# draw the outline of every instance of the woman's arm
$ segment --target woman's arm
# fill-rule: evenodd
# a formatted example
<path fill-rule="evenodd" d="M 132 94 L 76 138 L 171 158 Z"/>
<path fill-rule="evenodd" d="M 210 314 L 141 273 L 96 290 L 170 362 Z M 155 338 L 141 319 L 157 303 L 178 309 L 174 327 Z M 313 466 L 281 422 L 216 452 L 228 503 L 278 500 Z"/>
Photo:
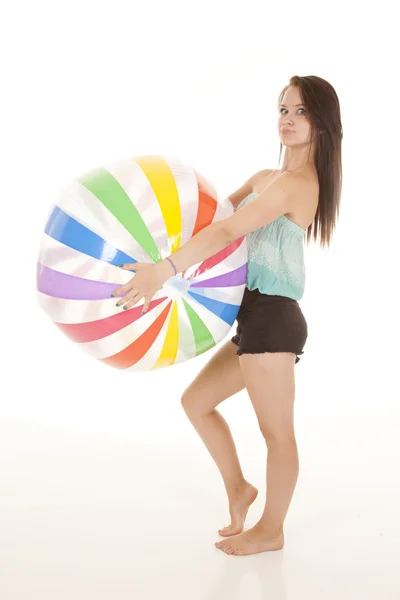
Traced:
<path fill-rule="evenodd" d="M 177 269 L 177 273 L 182 272 L 197 262 L 196 257 L 200 254 L 202 260 L 217 253 L 231 243 L 227 238 L 225 228 L 220 226 L 224 221 L 218 221 L 211 224 L 199 232 L 180 249 L 173 253 L 171 257 Z M 261 174 L 266 174 L 265 170 L 256 173 L 247 180 L 241 187 L 228 197 L 229 200 L 234 208 L 235 213 L 238 206 L 243 199 L 252 193 L 255 180 Z M 165 259 L 158 263 L 160 271 L 166 279 L 174 275 L 173 266 Z M 185 263 L 182 264 L 181 257 Z"/>
<path fill-rule="evenodd" d="M 287 212 L 292 212 L 298 205 L 303 193 L 303 188 L 310 185 L 304 178 L 294 173 L 285 173 L 277 179 L 252 202 L 240 210 L 240 214 L 235 213 L 226 219 L 214 222 L 202 229 L 170 256 L 178 274 L 197 263 L 215 254 L 239 238 L 269 223 Z M 166 258 L 156 264 L 164 281 L 174 275 L 173 267 Z"/>
<path fill-rule="evenodd" d="M 222 220 L 211 224 L 199 232 L 190 240 L 186 242 L 184 251 L 182 248 L 173 253 L 171 257 L 177 269 L 178 274 L 197 262 L 194 257 L 199 254 L 203 256 L 200 260 L 213 255 L 231 243 L 226 237 L 226 233 L 221 226 Z M 253 192 L 254 179 L 266 170 L 255 173 L 238 189 L 234 193 L 227 197 L 236 211 L 238 206 L 243 199 Z M 158 267 L 165 280 L 174 275 L 173 266 L 165 259 L 157 263 Z M 184 257 L 185 263 L 181 265 L 181 256 Z"/>
<path fill-rule="evenodd" d="M 226 219 L 214 222 L 202 229 L 189 240 L 179 249 L 169 256 L 177 269 L 177 274 L 187 269 L 191 266 L 215 254 L 230 244 L 231 241 L 225 228 Z M 165 281 L 174 275 L 173 267 L 166 258 L 156 264 Z"/>
<path fill-rule="evenodd" d="M 145 298 L 142 314 L 147 311 L 152 297 L 175 272 L 179 273 L 215 254 L 242 236 L 259 228 L 271 222 L 281 215 L 291 211 L 303 201 L 306 185 L 308 193 L 309 182 L 304 183 L 296 173 L 284 173 L 267 187 L 255 200 L 225 219 L 214 222 L 202 229 L 171 255 L 171 263 L 167 257 L 155 264 L 137 263 L 121 265 L 125 269 L 134 271 L 135 275 L 130 281 L 113 292 L 112 297 L 122 296 L 116 306 L 124 305 L 124 309 L 134 306 L 140 299 Z"/>

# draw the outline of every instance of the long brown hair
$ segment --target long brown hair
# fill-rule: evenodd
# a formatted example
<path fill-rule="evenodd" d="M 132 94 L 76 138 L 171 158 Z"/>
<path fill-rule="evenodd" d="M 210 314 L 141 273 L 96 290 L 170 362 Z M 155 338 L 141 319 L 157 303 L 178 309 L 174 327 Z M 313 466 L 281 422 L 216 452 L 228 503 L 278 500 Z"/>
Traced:
<path fill-rule="evenodd" d="M 278 108 L 289 85 L 299 87 L 301 99 L 307 110 L 311 125 L 311 141 L 316 134 L 315 149 L 315 164 L 318 175 L 319 187 L 319 196 L 318 207 L 313 222 L 307 229 L 306 241 L 307 245 L 313 236 L 315 242 L 320 235 L 320 245 L 329 247 L 339 214 L 342 184 L 341 141 L 343 137 L 340 108 L 338 97 L 332 85 L 322 78 L 315 76 L 293 76 L 280 94 L 278 102 Z M 280 143 L 279 163 L 282 155 L 282 143 Z"/>

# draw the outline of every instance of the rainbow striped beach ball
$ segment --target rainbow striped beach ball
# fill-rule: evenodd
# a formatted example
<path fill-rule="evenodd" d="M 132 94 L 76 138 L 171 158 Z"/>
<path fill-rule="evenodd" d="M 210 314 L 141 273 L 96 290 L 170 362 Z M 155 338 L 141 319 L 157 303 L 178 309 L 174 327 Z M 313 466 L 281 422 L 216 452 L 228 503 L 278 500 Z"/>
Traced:
<path fill-rule="evenodd" d="M 215 346 L 227 335 L 235 320 L 243 297 L 247 275 L 247 252 L 246 237 L 241 237 L 214 255 L 169 279 L 153 297 L 146 314 L 140 314 L 145 299 L 124 312 L 117 308 L 111 294 L 133 277 L 134 273 L 119 269 L 118 264 L 141 262 L 155 263 L 172 254 L 204 227 L 234 213 L 229 199 L 218 200 L 214 186 L 194 169 L 174 158 L 150 155 L 125 159 L 95 169 L 78 177 L 62 189 L 49 217 L 42 237 L 37 266 L 37 295 L 40 306 L 48 316 L 67 336 L 97 359 L 115 368 L 136 371 L 147 371 L 172 365 L 193 358 Z"/>

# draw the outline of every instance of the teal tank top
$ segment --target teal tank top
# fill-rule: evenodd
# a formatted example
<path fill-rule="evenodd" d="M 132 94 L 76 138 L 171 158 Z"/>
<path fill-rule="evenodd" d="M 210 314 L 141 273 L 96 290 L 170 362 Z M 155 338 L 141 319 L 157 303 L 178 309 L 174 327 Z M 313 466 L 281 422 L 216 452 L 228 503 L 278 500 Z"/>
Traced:
<path fill-rule="evenodd" d="M 246 235 L 248 250 L 248 270 L 246 287 L 250 290 L 258 288 L 260 292 L 265 294 L 285 296 L 299 301 L 304 294 L 305 280 L 305 269 L 303 247 L 304 238 L 306 231 L 283 214 L 281 216 L 264 226 Z M 241 201 L 237 209 L 260 194 L 253 192 Z"/>

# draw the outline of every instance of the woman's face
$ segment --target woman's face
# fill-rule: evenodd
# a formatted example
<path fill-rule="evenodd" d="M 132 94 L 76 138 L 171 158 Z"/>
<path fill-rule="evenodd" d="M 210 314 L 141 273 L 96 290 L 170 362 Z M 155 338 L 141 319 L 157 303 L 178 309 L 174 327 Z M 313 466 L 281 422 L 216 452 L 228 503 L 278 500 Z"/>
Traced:
<path fill-rule="evenodd" d="M 282 145 L 290 147 L 302 144 L 306 144 L 310 142 L 311 126 L 308 116 L 307 110 L 301 99 L 299 88 L 291 85 L 286 91 L 282 99 L 282 103 L 278 108 L 279 113 L 278 124 L 278 129 L 280 138 Z M 285 132 L 286 129 L 292 132 Z"/>

